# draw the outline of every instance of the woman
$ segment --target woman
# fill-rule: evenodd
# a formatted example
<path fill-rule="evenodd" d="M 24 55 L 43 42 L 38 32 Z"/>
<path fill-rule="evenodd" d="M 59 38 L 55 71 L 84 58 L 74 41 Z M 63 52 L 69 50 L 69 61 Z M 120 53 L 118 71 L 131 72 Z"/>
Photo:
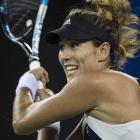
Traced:
<path fill-rule="evenodd" d="M 75 9 L 71 10 L 66 20 L 61 28 L 46 34 L 45 38 L 46 42 L 53 44 L 58 43 L 60 48 L 59 55 L 59 60 L 65 72 L 68 83 L 64 87 L 58 94 L 52 95 L 51 91 L 47 89 L 37 89 L 36 81 L 41 80 L 45 84 L 49 81 L 47 72 L 42 67 L 31 71 L 21 77 L 17 90 L 17 95 L 15 98 L 13 110 L 13 127 L 16 134 L 24 135 L 33 133 L 35 131 L 41 129 L 39 133 L 38 140 L 45 140 L 49 139 L 54 140 L 58 139 L 59 121 L 73 117 L 84 112 L 83 118 L 73 132 L 68 136 L 67 140 L 90 140 L 96 138 L 104 140 L 136 140 L 140 139 L 140 90 L 138 82 L 131 76 L 118 71 L 118 68 L 124 64 L 127 57 L 133 58 L 135 53 L 139 48 L 139 41 L 137 37 L 138 29 L 136 26 L 139 22 L 138 17 L 132 14 L 130 5 L 127 0 L 86 0 L 86 3 L 83 8 Z M 31 96 L 35 97 L 36 90 L 42 100 L 35 104 Z M 25 80 L 29 84 L 25 86 Z M 49 125 L 53 123 L 55 125 Z"/>

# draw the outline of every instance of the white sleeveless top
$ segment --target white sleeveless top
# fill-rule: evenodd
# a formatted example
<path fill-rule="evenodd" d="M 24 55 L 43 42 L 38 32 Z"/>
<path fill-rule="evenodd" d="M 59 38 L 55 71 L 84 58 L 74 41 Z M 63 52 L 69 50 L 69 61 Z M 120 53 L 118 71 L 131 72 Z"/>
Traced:
<path fill-rule="evenodd" d="M 137 120 L 123 124 L 110 124 L 106 122 L 101 121 L 85 114 L 86 117 L 85 118 L 83 122 L 82 128 L 83 134 L 84 136 L 84 130 L 87 123 L 89 127 L 103 140 L 140 140 L 140 120 Z"/>

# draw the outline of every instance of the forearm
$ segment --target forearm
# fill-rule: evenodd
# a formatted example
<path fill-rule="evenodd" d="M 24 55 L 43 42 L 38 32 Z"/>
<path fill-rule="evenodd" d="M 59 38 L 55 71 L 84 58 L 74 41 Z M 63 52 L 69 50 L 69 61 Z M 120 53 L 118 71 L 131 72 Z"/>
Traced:
<path fill-rule="evenodd" d="M 27 112 L 28 107 L 32 105 L 34 103 L 29 89 L 27 88 L 23 88 L 19 90 L 15 98 L 13 108 L 13 127 L 16 134 L 17 134 L 21 133 L 19 132 L 21 127 L 22 127 L 23 123 L 22 125 L 23 121 L 25 123 L 26 118 L 28 111 Z"/>
<path fill-rule="evenodd" d="M 57 130 L 53 128 L 47 127 L 46 128 L 42 128 L 38 133 L 38 135 L 37 140 L 59 140 L 59 136 Z"/>
<path fill-rule="evenodd" d="M 51 98 L 51 95 L 55 95 L 51 93 L 52 91 L 48 89 L 41 89 L 37 90 L 37 82 L 34 75 L 32 74 L 27 73 L 20 78 L 19 83 L 16 89 L 16 95 L 13 108 L 13 127 L 16 134 L 21 135 L 27 135 L 32 133 L 35 132 L 35 131 L 47 126 L 54 127 L 59 133 L 59 130 L 60 124 L 56 123 L 57 125 L 54 125 L 55 123 L 55 122 L 59 121 L 56 119 L 52 119 L 52 115 L 51 114 L 52 110 L 49 108 L 52 107 L 50 100 L 46 98 Z M 36 92 L 37 92 L 40 97 L 41 101 L 37 103 L 34 103 Z M 46 113 L 46 117 L 42 117 L 43 114 L 44 116 L 43 112 Z M 55 126 L 52 126 L 49 124 L 53 124 L 53 125 Z M 42 81 L 44 81 L 43 78 Z M 46 83 L 45 81 L 44 85 Z"/>
<path fill-rule="evenodd" d="M 54 129 L 56 128 L 50 127 L 47 127 L 43 128 L 39 130 L 38 131 L 38 135 L 37 140 L 59 140 L 59 135 L 58 130 Z M 40 100 L 43 100 L 50 97 L 52 95 L 54 95 L 52 91 L 48 89 L 40 89 L 42 90 L 38 90 L 38 94 L 40 98 Z M 58 124 L 58 123 L 55 124 L 57 128 L 57 126 L 56 124 Z"/>
<path fill-rule="evenodd" d="M 36 77 L 32 74 L 31 73 L 27 73 L 21 77 L 19 81 L 19 83 L 16 89 L 16 95 L 13 108 L 13 127 L 16 134 L 24 135 L 29 134 L 35 131 L 41 127 L 38 121 L 40 117 L 39 113 L 37 112 L 41 112 L 37 109 L 39 108 L 36 103 L 35 105 L 34 102 L 35 98 L 37 89 L 37 81 Z M 35 122 L 37 123 L 34 123 Z"/>

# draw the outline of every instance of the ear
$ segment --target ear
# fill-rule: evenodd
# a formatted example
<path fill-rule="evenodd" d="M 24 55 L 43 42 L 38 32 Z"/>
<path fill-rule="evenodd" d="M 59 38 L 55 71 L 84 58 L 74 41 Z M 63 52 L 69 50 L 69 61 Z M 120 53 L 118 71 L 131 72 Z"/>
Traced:
<path fill-rule="evenodd" d="M 98 49 L 98 61 L 101 62 L 105 60 L 105 59 L 109 57 L 110 51 L 110 44 L 108 42 L 104 42 Z"/>

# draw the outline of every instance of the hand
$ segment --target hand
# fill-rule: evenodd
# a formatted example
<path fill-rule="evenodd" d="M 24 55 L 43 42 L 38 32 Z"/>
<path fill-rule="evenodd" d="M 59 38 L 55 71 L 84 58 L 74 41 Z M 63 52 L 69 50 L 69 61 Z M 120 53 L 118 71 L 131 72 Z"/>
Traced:
<path fill-rule="evenodd" d="M 31 73 L 32 74 L 36 77 L 37 81 L 39 80 L 44 84 L 42 85 L 46 85 L 49 81 L 48 72 L 42 67 L 35 69 L 27 72 L 27 73 Z"/>

